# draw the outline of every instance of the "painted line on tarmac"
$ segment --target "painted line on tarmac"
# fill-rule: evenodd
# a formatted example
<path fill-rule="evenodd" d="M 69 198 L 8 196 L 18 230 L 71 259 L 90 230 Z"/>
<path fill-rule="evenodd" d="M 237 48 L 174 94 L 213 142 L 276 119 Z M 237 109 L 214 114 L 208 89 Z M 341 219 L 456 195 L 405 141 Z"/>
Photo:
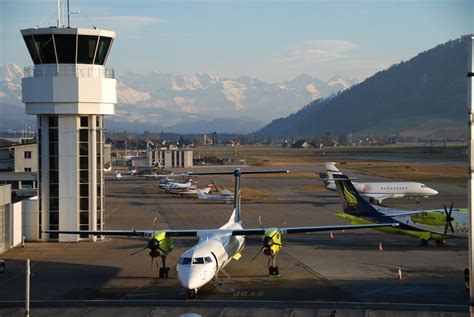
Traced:
<path fill-rule="evenodd" d="M 412 303 L 366 302 L 347 302 L 343 301 L 339 302 L 323 301 L 282 301 L 260 300 L 196 300 L 192 301 L 188 300 L 35 300 L 30 302 L 31 306 L 37 308 L 44 307 L 122 307 L 137 306 L 150 307 L 154 306 L 159 307 L 205 307 L 209 308 L 228 307 L 280 308 L 297 308 L 340 309 L 365 309 L 384 310 L 399 311 L 462 312 L 469 312 L 469 305 Z M 25 301 L 0 301 L 0 308 L 13 308 L 24 307 Z"/>

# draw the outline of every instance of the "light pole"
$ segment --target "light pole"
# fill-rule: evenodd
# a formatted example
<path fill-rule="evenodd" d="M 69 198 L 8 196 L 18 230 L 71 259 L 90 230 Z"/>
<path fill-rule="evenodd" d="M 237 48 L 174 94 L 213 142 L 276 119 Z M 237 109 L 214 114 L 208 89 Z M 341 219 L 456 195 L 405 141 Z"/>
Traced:
<path fill-rule="evenodd" d="M 469 281 L 470 289 L 469 287 L 470 297 L 469 301 L 471 314 L 474 314 L 474 276 L 473 272 L 474 256 L 473 250 L 474 240 L 474 235 L 473 231 L 474 225 L 474 219 L 473 215 L 474 209 L 474 201 L 473 197 L 474 191 L 474 137 L 473 114 L 474 108 L 473 94 L 474 84 L 473 78 L 474 74 L 474 37 L 472 34 L 468 39 L 468 82 L 467 99 L 469 118 L 469 147 L 468 186 L 468 197 L 470 217 L 469 238 L 469 273 L 470 271 Z"/>

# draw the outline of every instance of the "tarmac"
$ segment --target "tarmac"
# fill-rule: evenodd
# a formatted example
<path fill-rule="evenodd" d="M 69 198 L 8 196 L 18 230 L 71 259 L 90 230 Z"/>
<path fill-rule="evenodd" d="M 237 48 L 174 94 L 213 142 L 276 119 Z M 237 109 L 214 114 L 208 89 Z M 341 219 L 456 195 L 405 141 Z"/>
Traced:
<path fill-rule="evenodd" d="M 219 275 L 222 285 L 209 284 L 198 291 L 198 301 L 188 301 L 176 278 L 175 267 L 179 255 L 197 240 L 174 239 L 175 248 L 167 258 L 170 274 L 168 279 L 159 279 L 156 263 L 152 263 L 146 251 L 132 256 L 128 255 L 144 246 L 143 240 L 130 238 L 107 238 L 99 242 L 61 243 L 26 243 L 25 248 L 17 247 L 1 255 L 7 264 L 6 273 L 0 273 L 0 316 L 20 316 L 24 299 L 25 259 L 30 257 L 32 265 L 31 294 L 32 308 L 38 316 L 57 314 L 64 316 L 178 316 L 191 313 L 207 316 L 368 316 L 373 312 L 378 316 L 468 316 L 469 296 L 465 290 L 463 270 L 468 266 L 468 240 L 454 239 L 443 246 L 421 246 L 418 240 L 405 236 L 390 235 L 373 230 L 352 231 L 327 233 L 283 236 L 283 250 L 277 259 L 281 277 L 268 277 L 267 258 L 262 254 L 252 261 L 260 246 L 259 239 L 249 239 L 240 261 L 232 261 L 226 268 L 229 278 L 224 274 Z M 232 211 L 232 205 L 181 197 L 162 192 L 155 181 L 136 177 L 107 181 L 105 229 L 151 229 L 156 216 L 158 229 L 216 229 L 227 221 Z M 242 217 L 245 227 L 260 227 L 258 218 L 268 227 L 349 224 L 334 215 L 342 210 L 336 193 L 324 189 L 318 176 L 298 178 L 290 175 L 268 177 L 247 175 L 242 176 L 242 185 L 271 198 L 260 201 L 243 199 Z M 453 202 L 456 207 L 467 207 L 467 184 L 426 182 L 425 184 L 438 190 L 440 194 L 417 203 L 414 199 L 391 199 L 384 201 L 384 205 L 397 208 L 416 209 L 440 208 Z M 199 187 L 205 187 L 211 180 L 230 185 L 234 179 L 230 176 L 198 176 Z M 323 172 L 323 167 L 289 166 L 291 172 Z M 363 176 L 349 170 L 346 174 L 365 180 L 383 180 L 379 178 Z M 233 170 L 228 167 L 200 167 L 192 170 Z M 399 267 L 403 275 L 403 280 L 396 279 Z M 383 251 L 378 251 L 379 243 L 383 245 Z"/>

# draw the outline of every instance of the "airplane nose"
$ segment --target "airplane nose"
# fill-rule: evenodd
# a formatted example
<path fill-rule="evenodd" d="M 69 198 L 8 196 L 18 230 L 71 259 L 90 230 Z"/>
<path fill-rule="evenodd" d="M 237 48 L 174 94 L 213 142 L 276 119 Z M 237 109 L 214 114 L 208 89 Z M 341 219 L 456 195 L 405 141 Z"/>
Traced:
<path fill-rule="evenodd" d="M 431 189 L 431 194 L 433 195 L 437 195 L 439 192 L 437 190 Z"/>
<path fill-rule="evenodd" d="M 199 288 L 203 285 L 202 282 L 202 275 L 198 272 L 194 272 L 192 268 L 190 267 L 185 267 L 181 266 L 183 267 L 178 267 L 177 274 L 178 279 L 182 287 L 188 289 L 195 289 Z"/>

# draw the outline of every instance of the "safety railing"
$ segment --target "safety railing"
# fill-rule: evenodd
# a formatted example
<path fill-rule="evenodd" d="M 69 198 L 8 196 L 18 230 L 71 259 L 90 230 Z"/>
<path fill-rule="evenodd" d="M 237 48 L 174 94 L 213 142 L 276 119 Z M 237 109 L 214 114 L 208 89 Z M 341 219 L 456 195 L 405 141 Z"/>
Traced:
<path fill-rule="evenodd" d="M 38 65 L 36 66 L 30 66 L 24 68 L 24 78 L 35 77 L 81 77 L 104 78 L 115 78 L 114 70 L 112 69 L 101 66 L 89 65 L 91 66 L 77 66 L 55 65 Z"/>

